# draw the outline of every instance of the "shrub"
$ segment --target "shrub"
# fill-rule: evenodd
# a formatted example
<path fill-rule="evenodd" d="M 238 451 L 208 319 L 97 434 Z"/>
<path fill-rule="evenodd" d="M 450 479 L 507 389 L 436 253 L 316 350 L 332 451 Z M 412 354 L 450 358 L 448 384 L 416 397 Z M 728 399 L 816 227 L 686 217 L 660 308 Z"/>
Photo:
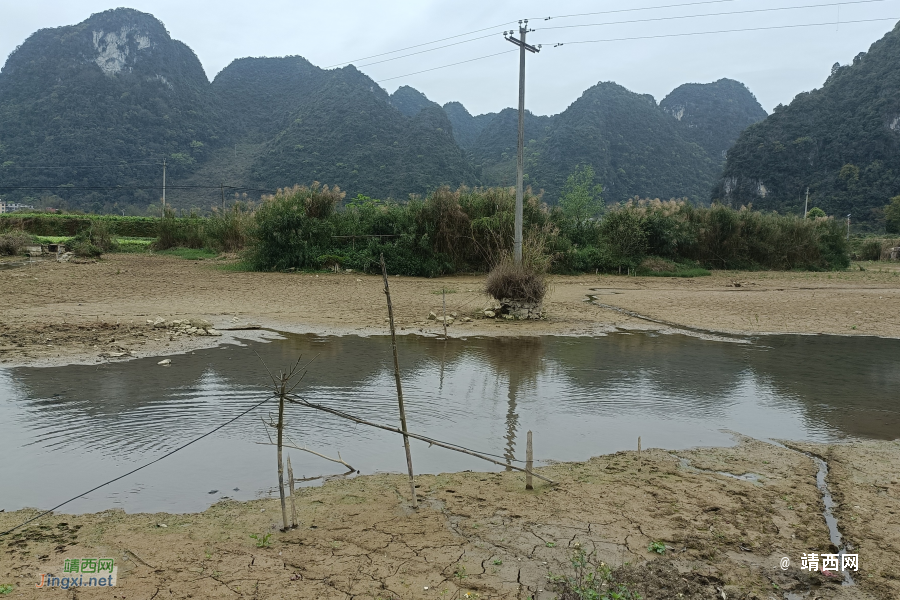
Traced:
<path fill-rule="evenodd" d="M 485 292 L 497 300 L 508 299 L 540 304 L 549 290 L 548 274 L 553 257 L 548 255 L 547 244 L 554 232 L 553 228 L 548 225 L 542 228 L 533 227 L 523 239 L 523 254 L 521 263 L 517 265 L 511 252 L 504 253 L 488 274 L 485 285 Z"/>
<path fill-rule="evenodd" d="M 854 257 L 858 260 L 869 261 L 879 261 L 882 255 L 882 240 L 869 238 L 863 241 Z"/>
<path fill-rule="evenodd" d="M 887 233 L 900 233 L 900 196 L 893 197 L 889 204 L 885 206 L 884 211 L 886 230 Z"/>
<path fill-rule="evenodd" d="M 102 221 L 98 220 L 93 220 L 89 225 L 78 232 L 71 240 L 71 250 L 76 256 L 96 258 L 107 252 L 117 249 L 118 245 L 117 241 L 112 237 L 106 224 Z"/>
<path fill-rule="evenodd" d="M 249 240 L 249 232 L 252 221 L 252 213 L 240 203 L 236 203 L 230 210 L 224 210 L 214 209 L 212 215 L 203 223 L 203 237 L 208 248 L 221 252 L 234 252 L 244 249 Z"/>
<path fill-rule="evenodd" d="M 203 220 L 196 214 L 192 212 L 189 218 L 176 218 L 174 210 L 167 206 L 163 215 L 157 222 L 156 242 L 152 245 L 154 250 L 164 250 L 178 247 L 198 249 L 204 247 Z"/>
<path fill-rule="evenodd" d="M 623 267 L 634 268 L 640 263 L 646 254 L 647 246 L 647 235 L 643 228 L 640 215 L 630 205 L 609 212 L 600 227 L 601 237 L 609 252 L 612 264 L 619 268 Z"/>
<path fill-rule="evenodd" d="M 6 233 L 0 234 L 0 255 L 16 255 L 21 253 L 28 244 L 32 243 L 32 237 L 28 234 L 22 231 L 11 231 Z"/>
<path fill-rule="evenodd" d="M 807 212 L 806 217 L 808 219 L 823 218 L 827 216 L 825 212 L 821 209 L 817 207 L 814 207 Z"/>

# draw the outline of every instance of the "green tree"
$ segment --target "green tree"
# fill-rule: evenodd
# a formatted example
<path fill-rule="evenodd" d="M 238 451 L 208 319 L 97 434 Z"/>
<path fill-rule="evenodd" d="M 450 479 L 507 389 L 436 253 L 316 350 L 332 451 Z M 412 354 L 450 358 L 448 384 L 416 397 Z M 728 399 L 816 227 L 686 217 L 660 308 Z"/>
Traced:
<path fill-rule="evenodd" d="M 889 204 L 884 208 L 884 212 L 886 229 L 887 233 L 900 233 L 900 196 L 893 197 Z"/>
<path fill-rule="evenodd" d="M 825 217 L 827 216 L 825 212 L 821 209 L 817 207 L 812 207 L 807 213 L 806 218 L 811 219 Z"/>
<path fill-rule="evenodd" d="M 604 205 L 602 198 L 602 185 L 594 183 L 594 171 L 591 165 L 577 166 L 568 177 L 560 198 L 560 205 L 566 218 L 572 222 L 576 229 L 583 229 L 589 220 L 600 215 Z"/>

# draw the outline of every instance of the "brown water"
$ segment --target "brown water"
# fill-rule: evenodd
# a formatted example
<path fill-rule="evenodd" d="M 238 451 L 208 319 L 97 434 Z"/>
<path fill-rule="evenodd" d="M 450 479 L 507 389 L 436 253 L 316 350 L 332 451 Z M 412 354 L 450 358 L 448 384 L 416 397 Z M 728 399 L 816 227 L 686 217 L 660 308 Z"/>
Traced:
<path fill-rule="evenodd" d="M 688 336 L 624 333 L 592 338 L 493 338 L 444 341 L 412 336 L 398 338 L 410 430 L 509 459 L 523 459 L 525 431 L 533 430 L 537 460 L 578 460 L 635 446 L 641 435 L 644 447 L 680 448 L 734 443 L 728 430 L 759 438 L 830 441 L 852 438 L 895 439 L 900 431 L 900 372 L 897 368 L 900 340 L 827 336 L 770 336 L 739 343 L 701 340 Z M 228 420 L 264 397 L 268 377 L 255 352 L 273 369 L 286 369 L 300 354 L 315 359 L 300 389 L 307 399 L 393 426 L 398 423 L 389 338 L 288 336 L 272 342 L 252 342 L 173 356 L 171 367 L 156 366 L 157 358 L 91 366 L 0 369 L 0 508 L 12 510 L 26 506 L 46 508 L 153 459 Z M 270 492 L 276 480 L 274 448 L 257 444 L 267 440 L 260 418 L 271 412 L 265 407 L 167 459 L 67 506 L 64 511 L 83 512 L 121 506 L 129 511 L 199 511 L 224 495 L 242 500 Z M 405 470 L 401 438 L 297 407 L 288 408 L 289 432 L 294 441 L 331 456 L 340 455 L 363 473 Z M 491 469 L 490 463 L 413 441 L 413 457 L 417 472 Z M 338 473 L 341 468 L 309 454 L 291 450 L 296 477 Z"/>

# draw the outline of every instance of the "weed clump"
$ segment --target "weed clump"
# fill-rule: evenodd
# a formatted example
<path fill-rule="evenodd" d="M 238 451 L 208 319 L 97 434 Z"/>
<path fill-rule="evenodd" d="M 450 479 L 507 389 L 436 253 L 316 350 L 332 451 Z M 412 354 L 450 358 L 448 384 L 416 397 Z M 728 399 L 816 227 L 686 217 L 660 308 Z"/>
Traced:
<path fill-rule="evenodd" d="M 0 234 L 0 255 L 16 255 L 21 253 L 28 244 L 32 243 L 32 236 L 22 231 L 11 231 L 6 233 Z"/>
<path fill-rule="evenodd" d="M 88 226 L 82 229 L 75 235 L 71 241 L 71 250 L 76 256 L 90 258 L 98 258 L 104 253 L 116 250 L 118 247 L 118 242 L 110 233 L 108 226 L 103 221 L 97 220 L 91 222 Z"/>
<path fill-rule="evenodd" d="M 511 299 L 537 304 L 541 303 L 547 292 L 548 286 L 546 273 L 539 272 L 525 263 L 517 265 L 511 256 L 507 254 L 502 257 L 498 263 L 487 275 L 485 286 L 486 293 L 499 301 Z"/>

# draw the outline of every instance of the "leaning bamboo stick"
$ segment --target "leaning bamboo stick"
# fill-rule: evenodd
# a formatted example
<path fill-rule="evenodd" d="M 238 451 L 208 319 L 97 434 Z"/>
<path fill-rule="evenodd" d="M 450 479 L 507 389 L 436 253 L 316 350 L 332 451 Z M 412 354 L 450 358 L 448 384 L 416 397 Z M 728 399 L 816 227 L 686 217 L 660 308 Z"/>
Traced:
<path fill-rule="evenodd" d="M 505 463 L 466 449 L 449 445 L 427 437 L 396 428 L 367 421 L 346 413 L 294 397 L 289 399 L 290 402 L 325 412 L 361 424 L 400 434 L 410 438 L 417 439 L 439 447 L 470 455 L 498 465 L 532 475 L 551 484 L 556 485 L 554 481 L 530 470 Z"/>

